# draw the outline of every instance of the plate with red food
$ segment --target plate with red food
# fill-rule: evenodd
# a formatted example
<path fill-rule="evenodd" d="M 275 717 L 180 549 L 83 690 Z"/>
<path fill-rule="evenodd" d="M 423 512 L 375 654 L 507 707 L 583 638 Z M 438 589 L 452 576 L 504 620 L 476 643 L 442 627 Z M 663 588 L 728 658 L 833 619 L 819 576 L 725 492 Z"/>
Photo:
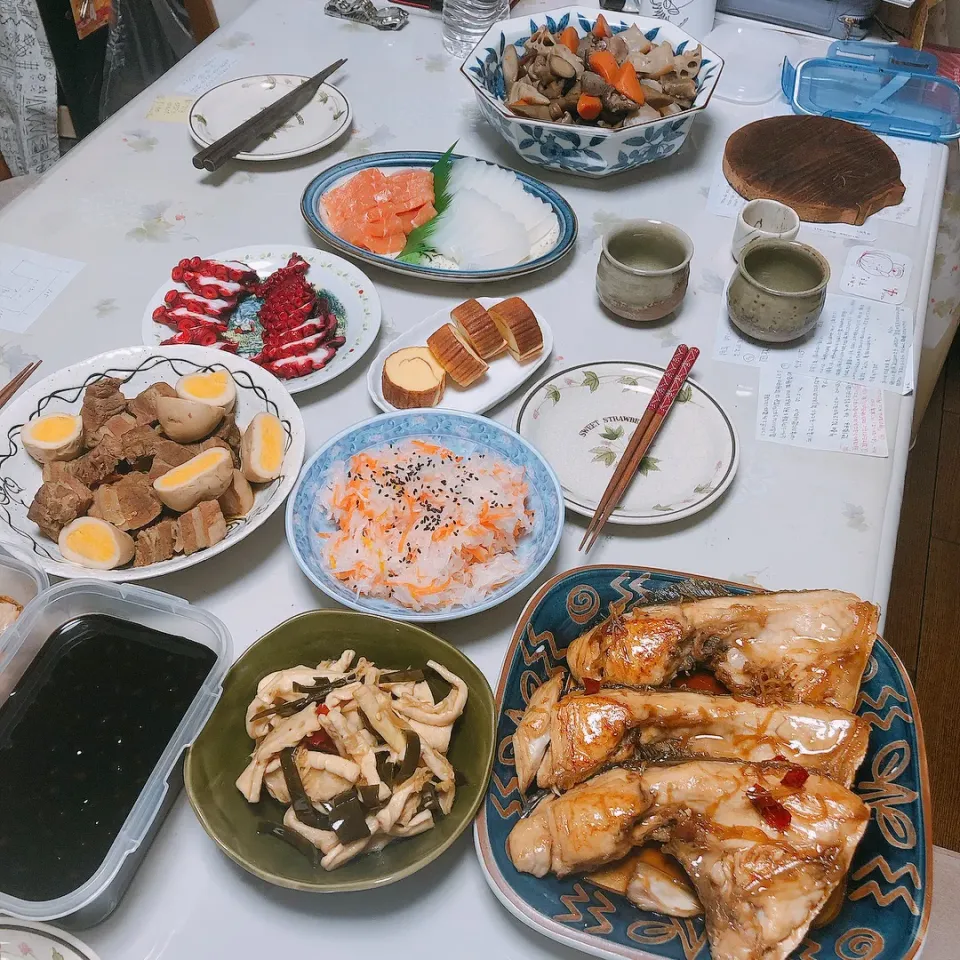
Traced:
<path fill-rule="evenodd" d="M 233 248 L 207 257 L 187 257 L 172 265 L 169 277 L 149 300 L 142 321 L 144 342 L 150 346 L 195 345 L 218 349 L 244 357 L 283 380 L 291 393 L 298 393 L 334 379 L 355 364 L 376 341 L 382 313 L 379 298 L 369 278 L 346 260 L 317 249 L 281 244 Z"/>

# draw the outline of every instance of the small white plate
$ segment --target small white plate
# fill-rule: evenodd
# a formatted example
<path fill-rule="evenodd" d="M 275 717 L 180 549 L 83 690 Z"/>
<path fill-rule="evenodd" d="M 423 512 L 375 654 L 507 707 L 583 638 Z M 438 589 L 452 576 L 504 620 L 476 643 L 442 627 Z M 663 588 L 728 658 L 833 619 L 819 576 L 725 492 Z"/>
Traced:
<path fill-rule="evenodd" d="M 194 139 L 203 146 L 208 146 L 310 78 L 298 75 L 271 74 L 245 77 L 225 82 L 207 91 L 194 102 L 189 114 L 189 129 Z M 323 84 L 310 102 L 249 152 L 237 154 L 237 159 L 263 162 L 294 158 L 313 152 L 331 143 L 347 130 L 353 117 L 350 104 L 340 91 L 331 84 Z"/>
<path fill-rule="evenodd" d="M 544 454 L 559 476 L 567 505 L 575 512 L 591 518 L 609 480 L 664 371 L 651 364 L 609 361 L 583 364 L 555 373 L 535 386 L 524 399 L 518 416 L 517 431 Z M 688 379 L 617 510 L 611 516 L 611 521 L 631 525 L 653 525 L 671 522 L 697 513 L 719 498 L 731 483 L 740 460 L 737 432 L 721 405 L 697 383 Z"/>
<path fill-rule="evenodd" d="M 224 351 L 198 346 L 133 346 L 107 352 L 59 370 L 17 396 L 0 413 L 0 513 L 0 539 L 20 547 L 49 574 L 65 578 L 92 578 L 121 583 L 148 579 L 188 568 L 223 553 L 265 522 L 281 506 L 295 483 L 304 458 L 305 431 L 299 408 L 281 381 L 260 367 Z M 226 537 L 213 547 L 145 566 L 103 570 L 92 569 L 64 560 L 57 543 L 45 536 L 27 516 L 31 502 L 42 483 L 41 466 L 25 452 L 20 439 L 23 424 L 43 414 L 80 412 L 86 385 L 105 376 L 122 380 L 122 393 L 131 399 L 148 386 L 162 380 L 173 386 L 180 376 L 209 369 L 227 369 L 237 389 L 236 418 L 241 431 L 259 411 L 273 413 L 281 420 L 287 437 L 282 472 L 277 480 L 257 487 L 254 506 L 246 516 L 228 523 Z"/>
<path fill-rule="evenodd" d="M 38 923 L 2 917 L 0 921 L 0 958 L 39 960 L 98 960 L 97 955 L 87 946 L 73 936 L 54 927 Z"/>
<path fill-rule="evenodd" d="M 305 376 L 282 381 L 291 394 L 299 393 L 334 379 L 361 359 L 377 339 L 381 320 L 381 304 L 373 284 L 365 274 L 347 260 L 321 250 L 297 245 L 274 244 L 234 248 L 211 255 L 208 259 L 244 262 L 263 279 L 288 262 L 295 251 L 311 265 L 306 278 L 316 287 L 336 299 L 339 305 L 331 304 L 338 316 L 343 313 L 337 332 L 346 337 L 346 342 L 326 366 Z M 175 333 L 172 329 L 154 321 L 152 315 L 156 308 L 163 305 L 163 297 L 171 288 L 187 292 L 186 286 L 168 279 L 149 300 L 142 317 L 142 333 L 144 344 L 155 347 Z"/>
<path fill-rule="evenodd" d="M 553 331 L 540 314 L 534 311 L 543 335 L 543 349 L 537 356 L 522 364 L 506 353 L 490 361 L 488 370 L 482 378 L 465 388 L 459 386 L 447 377 L 444 392 L 438 407 L 469 413 L 484 413 L 514 392 L 547 361 L 553 349 Z M 449 307 L 438 311 L 402 334 L 383 348 L 370 366 L 367 377 L 368 392 L 376 405 L 387 413 L 397 409 L 384 398 L 382 388 L 382 370 L 387 357 L 398 350 L 409 346 L 426 346 L 427 338 L 445 323 L 451 322 Z M 477 300 L 482 305 L 488 308 L 504 299 L 484 297 Z"/>

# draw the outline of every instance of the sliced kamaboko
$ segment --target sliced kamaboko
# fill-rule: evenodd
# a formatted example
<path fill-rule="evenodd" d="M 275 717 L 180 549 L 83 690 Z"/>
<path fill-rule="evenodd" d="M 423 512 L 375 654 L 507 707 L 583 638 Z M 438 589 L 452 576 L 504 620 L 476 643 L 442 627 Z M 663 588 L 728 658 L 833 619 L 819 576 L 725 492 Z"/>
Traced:
<path fill-rule="evenodd" d="M 594 869 L 623 857 L 634 847 L 650 839 L 664 843 L 664 851 L 677 859 L 691 879 L 705 911 L 713 960 L 784 960 L 801 941 L 815 917 L 849 869 L 856 848 L 869 822 L 869 810 L 855 794 L 833 781 L 812 773 L 800 787 L 781 783 L 793 767 L 787 764 L 752 764 L 715 761 L 696 761 L 672 765 L 655 765 L 641 772 L 618 768 L 598 776 L 560 796 L 547 798 L 527 817 L 516 823 L 507 840 L 507 853 L 518 870 L 542 877 L 551 872 L 561 876 Z"/>
<path fill-rule="evenodd" d="M 521 182 L 512 171 L 472 158 L 462 158 L 454 163 L 451 170 L 448 188 L 454 197 L 460 190 L 469 189 L 489 199 L 502 210 L 510 214 L 520 222 L 527 234 L 528 251 L 547 239 L 557 229 L 557 220 L 554 211 L 547 203 L 525 190 Z"/>
<path fill-rule="evenodd" d="M 436 219 L 436 224 L 431 235 L 431 244 L 438 253 L 452 260 L 465 269 L 494 269 L 513 265 L 529 258 L 531 249 L 526 230 L 518 218 L 492 200 L 471 189 L 464 188 L 453 194 L 450 204 Z"/>
<path fill-rule="evenodd" d="M 641 607 L 606 619 L 569 644 L 567 662 L 575 679 L 593 678 L 605 683 L 659 686 L 700 664 L 712 672 L 734 693 L 764 701 L 824 703 L 852 711 L 856 701 L 860 681 L 877 635 L 878 607 L 851 594 L 830 590 L 822 590 L 725 597 Z"/>
<path fill-rule="evenodd" d="M 675 690 L 637 690 L 611 687 L 595 694 L 573 693 L 548 709 L 545 730 L 538 742 L 542 757 L 548 743 L 551 749 L 536 772 L 538 786 L 567 789 L 597 773 L 604 766 L 634 758 L 641 760 L 675 760 L 697 758 L 767 761 L 779 756 L 849 786 L 866 753 L 870 725 L 850 712 L 832 706 L 799 704 L 765 705 L 734 697 Z M 526 763 L 533 759 L 524 748 L 523 734 L 529 727 L 544 725 L 537 697 L 550 684 L 544 684 L 533 696 L 514 737 L 516 763 L 522 790 L 531 781 Z"/>

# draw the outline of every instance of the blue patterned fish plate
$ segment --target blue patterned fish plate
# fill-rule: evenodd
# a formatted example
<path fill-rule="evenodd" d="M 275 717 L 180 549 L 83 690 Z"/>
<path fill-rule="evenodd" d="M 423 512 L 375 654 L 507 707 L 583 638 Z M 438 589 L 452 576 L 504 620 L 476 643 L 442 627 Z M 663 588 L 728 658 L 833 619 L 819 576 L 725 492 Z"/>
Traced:
<path fill-rule="evenodd" d="M 559 480 L 551 467 L 537 450 L 512 430 L 484 417 L 445 409 L 419 410 L 383 414 L 351 427 L 329 440 L 305 466 L 288 503 L 286 515 L 287 540 L 302 571 L 315 585 L 334 600 L 352 609 L 412 622 L 436 622 L 466 617 L 495 607 L 530 584 L 542 571 L 559 546 L 564 517 L 564 502 Z M 489 593 L 481 602 L 416 611 L 394 601 L 357 595 L 337 579 L 321 558 L 322 535 L 337 529 L 321 506 L 322 490 L 334 466 L 359 453 L 373 451 L 403 440 L 422 440 L 441 445 L 461 456 L 484 453 L 523 469 L 529 490 L 526 505 L 534 514 L 532 529 L 521 538 L 516 554 L 525 569 L 521 575 Z"/>
<path fill-rule="evenodd" d="M 350 257 L 393 272 L 427 279 L 458 283 L 492 282 L 533 273 L 556 264 L 572 251 L 578 232 L 578 221 L 571 205 L 556 191 L 539 180 L 524 173 L 506 168 L 517 177 L 526 192 L 548 204 L 556 215 L 558 228 L 555 241 L 549 246 L 552 237 L 544 242 L 545 249 L 535 249 L 529 258 L 512 266 L 480 270 L 459 269 L 453 264 L 434 256 L 429 262 L 411 263 L 390 256 L 374 253 L 351 243 L 337 235 L 328 224 L 321 202 L 326 193 L 365 169 L 377 168 L 389 174 L 407 170 L 432 168 L 441 157 L 441 153 L 425 151 L 393 151 L 367 155 L 335 164 L 313 179 L 304 190 L 301 201 L 301 213 L 310 228 L 328 245 Z M 462 159 L 461 155 L 453 154 L 454 159 Z"/>
<path fill-rule="evenodd" d="M 516 871 L 506 853 L 506 838 L 522 812 L 510 738 L 532 692 L 562 665 L 568 643 L 610 614 L 641 604 L 717 595 L 742 595 L 758 591 L 755 587 L 664 570 L 627 566 L 585 566 L 560 575 L 543 585 L 526 606 L 505 656 L 497 691 L 498 719 L 496 757 L 489 791 L 474 829 L 480 863 L 493 892 L 514 916 L 548 937 L 595 956 L 631 960 L 710 960 L 710 951 L 702 917 L 683 919 L 642 911 L 617 894 L 604 891 L 579 876 L 541 879 Z M 879 638 L 865 672 L 856 712 L 871 724 L 869 750 L 853 787 L 873 812 L 849 873 L 846 897 L 836 918 L 820 929 L 811 929 L 793 956 L 800 960 L 910 960 L 920 954 L 931 909 L 932 860 L 929 787 L 921 724 L 911 682 L 894 651 Z"/>
<path fill-rule="evenodd" d="M 571 125 L 521 118 L 506 107 L 502 59 L 507 44 L 513 44 L 523 56 L 523 44 L 544 25 L 554 34 L 572 25 L 581 36 L 591 32 L 602 12 L 613 33 L 625 32 L 633 23 L 656 45 L 667 40 L 678 54 L 696 47 L 699 42 L 669 21 L 585 7 L 567 7 L 499 21 L 487 31 L 461 66 L 461 72 L 473 87 L 482 115 L 519 154 L 530 163 L 586 177 L 605 177 L 671 156 L 681 148 L 697 114 L 708 106 L 723 67 L 723 58 L 701 44 L 703 58 L 692 108 L 678 115 L 620 129 Z"/>

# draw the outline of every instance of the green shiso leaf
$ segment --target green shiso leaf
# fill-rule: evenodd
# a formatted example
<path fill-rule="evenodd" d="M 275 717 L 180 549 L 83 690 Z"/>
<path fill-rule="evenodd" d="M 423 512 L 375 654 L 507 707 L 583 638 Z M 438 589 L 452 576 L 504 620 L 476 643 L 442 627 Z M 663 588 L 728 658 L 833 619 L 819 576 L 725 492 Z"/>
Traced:
<path fill-rule="evenodd" d="M 451 199 L 448 189 L 450 173 L 454 161 L 452 154 L 458 143 L 454 142 L 431 169 L 434 176 L 434 206 L 437 212 L 437 216 L 416 228 L 408 235 L 405 245 L 397 259 L 409 263 L 418 263 L 434 251 L 430 241 L 437 219 L 447 208 Z"/>

